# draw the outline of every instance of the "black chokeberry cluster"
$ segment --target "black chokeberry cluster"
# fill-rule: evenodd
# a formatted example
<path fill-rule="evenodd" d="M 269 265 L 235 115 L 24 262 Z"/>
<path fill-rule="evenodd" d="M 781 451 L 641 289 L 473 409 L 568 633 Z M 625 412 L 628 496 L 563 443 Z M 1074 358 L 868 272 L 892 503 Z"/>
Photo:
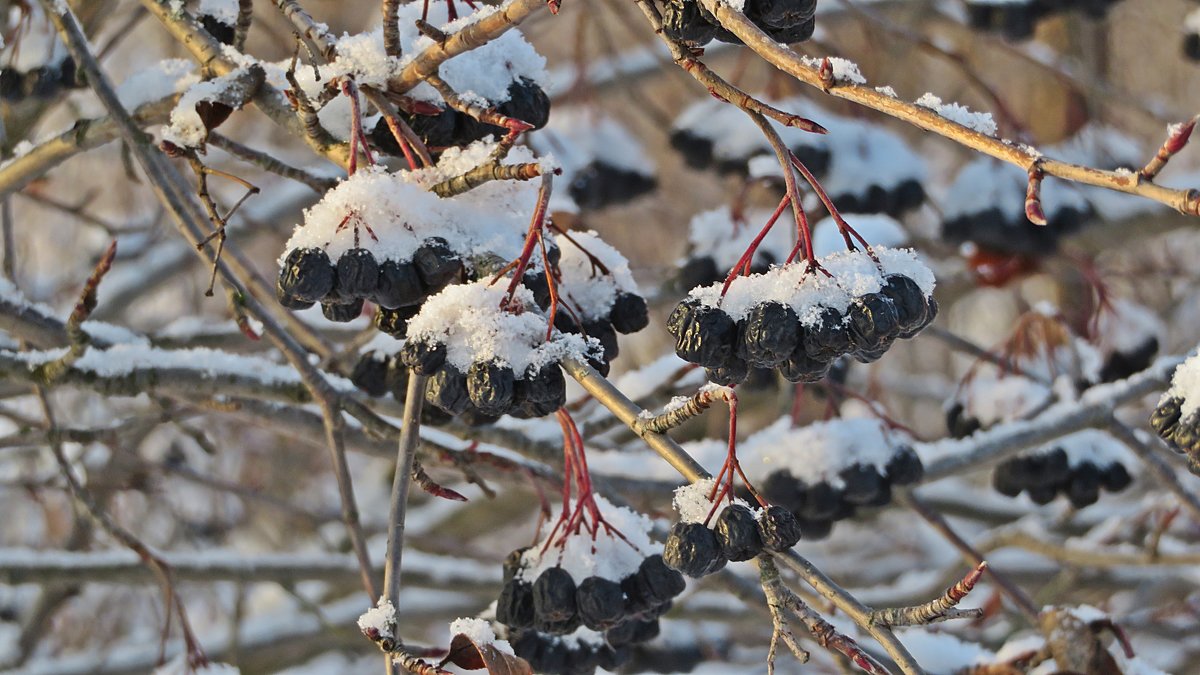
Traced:
<path fill-rule="evenodd" d="M 416 373 L 429 376 L 425 400 L 447 414 L 494 420 L 507 414 L 522 418 L 541 417 L 553 413 L 566 402 L 565 378 L 557 363 L 547 364 L 518 373 L 508 366 L 493 360 L 475 361 L 463 370 L 448 362 L 446 345 L 423 340 L 408 340 L 399 353 L 399 362 Z"/>
<path fill-rule="evenodd" d="M 657 180 L 651 175 L 630 169 L 614 166 L 602 160 L 597 159 L 589 163 L 575 173 L 567 189 L 569 196 L 583 210 L 595 210 L 627 202 L 652 191 L 657 187 Z"/>
<path fill-rule="evenodd" d="M 932 322 L 937 313 L 937 302 L 930 296 L 926 296 L 914 280 L 902 274 L 891 274 L 884 277 L 882 290 L 856 297 L 843 312 L 831 307 L 821 308 L 818 322 L 802 323 L 795 309 L 780 302 L 763 302 L 752 307 L 744 318 L 736 321 L 723 310 L 690 297 L 679 303 L 668 319 L 667 328 L 675 340 L 675 351 L 680 358 L 705 368 L 711 382 L 726 385 L 738 384 L 746 378 L 752 366 L 777 369 L 783 377 L 792 382 L 815 382 L 824 377 L 835 359 L 848 353 L 864 363 L 875 361 L 886 352 L 897 338 L 911 338 Z"/>
<path fill-rule="evenodd" d="M 446 105 L 436 112 L 432 111 L 409 112 L 401 110 L 400 115 L 432 153 L 436 153 L 450 147 L 464 146 L 489 137 L 497 137 L 508 133 L 506 129 L 481 122 Z M 542 129 L 549 120 L 550 100 L 544 90 L 534 81 L 521 76 L 508 85 L 508 100 L 493 106 L 494 110 L 503 115 L 529 124 L 535 129 Z M 370 140 L 379 151 L 396 156 L 403 155 L 401 150 L 385 120 L 381 118 L 369 134 Z"/>
<path fill-rule="evenodd" d="M 742 10 L 746 17 L 776 42 L 790 44 L 804 41 L 811 37 L 815 27 L 816 0 L 747 0 Z M 661 10 L 664 30 L 668 35 L 689 44 L 701 46 L 715 39 L 726 43 L 741 44 L 741 40 L 720 25 L 716 18 L 696 0 L 661 0 Z"/>
<path fill-rule="evenodd" d="M 1185 398 L 1168 393 L 1157 405 L 1150 418 L 1150 426 L 1171 448 L 1187 457 L 1189 470 L 1200 477 L 1200 413 L 1194 412 L 1184 415 L 1183 411 L 1185 403 Z"/>
<path fill-rule="evenodd" d="M 1112 6 L 1120 0 L 1031 0 L 998 2 L 994 0 L 967 0 L 967 16 L 969 25 L 974 29 L 999 33 L 1011 41 L 1022 41 L 1031 37 L 1038 22 L 1046 18 L 1074 10 L 1079 10 L 1095 18 L 1103 18 Z"/>
<path fill-rule="evenodd" d="M 603 375 L 607 375 L 610 370 L 612 360 L 619 355 L 618 334 L 631 334 L 641 330 L 649 324 L 648 306 L 644 298 L 638 294 L 626 291 L 618 291 L 607 316 L 593 317 L 586 315 L 579 316 L 583 325 L 570 312 L 560 311 L 555 314 L 555 327 L 564 333 L 585 335 L 597 339 L 603 348 L 602 354 L 589 358 L 589 364 Z"/>
<path fill-rule="evenodd" d="M 23 72 L 11 67 L 0 68 L 0 100 L 14 102 L 30 99 L 46 99 L 54 97 L 64 90 L 80 87 L 76 77 L 76 64 L 72 57 L 68 55 L 56 63 L 43 65 Z"/>
<path fill-rule="evenodd" d="M 690 105 L 674 121 L 669 137 L 670 145 L 679 153 L 689 167 L 699 170 L 715 170 L 723 174 L 746 176 L 749 172 L 749 164 L 752 157 L 773 156 L 772 149 L 755 130 L 751 121 L 736 108 L 716 99 L 706 99 Z M 829 168 L 833 155 L 826 136 L 799 131 L 793 128 L 778 126 L 776 130 L 785 144 L 814 175 L 822 177 Z M 818 120 L 826 125 L 836 116 L 812 105 L 802 98 L 770 102 L 780 109 Z"/>
<path fill-rule="evenodd" d="M 378 260 L 370 250 L 356 247 L 346 250 L 335 263 L 321 248 L 298 248 L 289 252 L 281 268 L 276 284 L 277 298 L 288 309 L 305 309 L 319 302 L 326 318 L 338 322 L 349 322 L 360 315 L 365 301 L 375 303 L 380 308 L 375 317 L 375 325 L 383 332 L 399 337 L 404 336 L 404 322 L 413 316 L 427 297 L 462 277 L 464 269 L 462 258 L 440 237 L 433 237 L 426 240 L 414 253 L 410 261 Z"/>
<path fill-rule="evenodd" d="M 496 606 L 496 620 L 508 627 L 515 653 L 530 662 L 538 672 L 591 673 L 597 666 L 612 670 L 628 658 L 628 647 L 655 638 L 659 632 L 658 618 L 671 607 L 672 600 L 685 589 L 685 581 L 680 573 L 668 567 L 659 554 L 644 558 L 636 570 L 618 582 L 598 576 L 589 576 L 577 584 L 570 573 L 561 567 L 546 568 L 531 582 L 524 577 L 523 557 L 526 549 L 518 549 L 510 554 L 505 563 L 505 582 Z M 604 634 L 604 644 L 580 642 L 574 645 L 558 637 L 574 633 L 581 627 Z"/>
<path fill-rule="evenodd" d="M 198 17 L 204 29 L 215 39 L 219 42 L 226 45 L 232 45 L 234 41 L 236 30 L 236 26 L 232 23 L 225 21 L 223 17 L 220 17 L 209 14 L 201 14 Z"/>
<path fill-rule="evenodd" d="M 692 578 L 699 578 L 722 570 L 727 563 L 749 560 L 765 550 L 783 552 L 794 546 L 801 538 L 801 526 L 793 514 L 785 508 L 776 505 L 754 510 L 740 503 L 734 503 L 726 506 L 714 519 L 711 528 L 701 522 L 676 522 L 664 545 L 663 559 L 668 566 Z"/>
<path fill-rule="evenodd" d="M 763 496 L 794 514 L 806 539 L 822 539 L 829 535 L 835 522 L 853 517 L 858 508 L 885 506 L 891 502 L 892 486 L 907 485 L 918 481 L 925 471 L 919 457 L 911 447 L 900 444 L 882 469 L 871 463 L 854 463 L 837 472 L 842 486 L 836 486 L 827 480 L 808 482 L 796 477 L 787 469 L 770 473 L 761 486 Z"/>
<path fill-rule="evenodd" d="M 1101 489 L 1111 492 L 1122 491 L 1131 484 L 1132 478 L 1123 464 L 1115 461 L 1106 465 L 1099 465 L 1091 461 L 1084 461 L 1073 464 L 1063 447 L 1055 447 L 1048 450 L 1024 454 L 1006 460 L 996 467 L 992 476 L 992 483 L 997 492 L 1009 497 L 1016 497 L 1024 491 L 1034 503 L 1041 505 L 1049 504 L 1059 493 L 1067 498 L 1077 510 L 1093 504 L 1099 499 Z"/>
<path fill-rule="evenodd" d="M 1185 57 L 1192 61 L 1200 61 L 1200 33 L 1189 31 L 1185 33 L 1182 46 L 1182 50 Z"/>
<path fill-rule="evenodd" d="M 403 404 L 406 400 L 409 372 L 397 354 L 389 354 L 373 350 L 363 351 L 355 363 L 349 378 L 356 387 L 371 397 L 383 397 L 390 393 L 398 403 Z M 433 406 L 423 406 L 421 413 L 421 424 L 433 426 L 442 426 L 453 420 L 452 416 Z M 473 418 L 464 416 L 462 420 L 468 423 L 478 421 Z M 482 423 L 488 420 L 477 420 Z"/>

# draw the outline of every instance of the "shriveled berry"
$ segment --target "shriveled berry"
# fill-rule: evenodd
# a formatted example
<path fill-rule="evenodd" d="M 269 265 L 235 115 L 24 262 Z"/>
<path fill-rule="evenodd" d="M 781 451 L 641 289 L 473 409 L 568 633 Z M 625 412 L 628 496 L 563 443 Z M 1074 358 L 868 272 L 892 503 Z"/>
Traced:
<path fill-rule="evenodd" d="M 834 308 L 823 308 L 820 313 L 817 320 L 811 325 L 806 325 L 802 337 L 802 342 L 805 352 L 812 358 L 831 361 L 835 358 L 849 352 L 851 345 L 850 336 L 843 315 Z"/>
<path fill-rule="evenodd" d="M 908 485 L 920 480 L 924 474 L 924 467 L 919 457 L 913 448 L 907 445 L 902 445 L 897 447 L 885 467 L 885 475 L 890 483 L 896 485 Z"/>
<path fill-rule="evenodd" d="M 306 248 L 292 250 L 283 264 L 277 283 L 277 290 L 285 297 L 299 301 L 313 303 L 321 301 L 334 289 L 335 279 L 335 270 L 328 256 L 323 249 L 316 248 Z"/>
<path fill-rule="evenodd" d="M 685 360 L 709 368 L 720 368 L 733 356 L 737 335 L 737 324 L 721 309 L 685 301 L 677 306 L 668 323 L 668 328 L 676 339 L 675 349 L 678 355 Z"/>
<path fill-rule="evenodd" d="M 847 311 L 847 323 L 852 343 L 856 350 L 870 351 L 876 349 L 897 335 L 899 331 L 898 318 L 895 305 L 886 296 L 875 293 L 868 293 L 853 301 Z"/>
<path fill-rule="evenodd" d="M 580 583 L 576 591 L 576 603 L 580 619 L 584 626 L 592 630 L 602 631 L 617 624 L 624 617 L 625 597 L 620 585 L 616 582 L 601 577 L 589 576 Z"/>
<path fill-rule="evenodd" d="M 473 363 L 467 372 L 467 389 L 472 403 L 482 414 L 499 416 L 507 413 L 512 407 L 514 398 L 515 376 L 512 369 L 492 361 Z"/>
<path fill-rule="evenodd" d="M 388 375 L 388 359 L 374 353 L 368 353 L 361 356 L 355 364 L 349 378 L 353 384 L 370 396 L 377 397 L 385 395 L 388 391 L 387 381 Z"/>
<path fill-rule="evenodd" d="M 757 523 L 760 538 L 765 549 L 780 552 L 791 549 L 801 538 L 802 534 L 800 525 L 792 512 L 780 505 L 772 505 L 767 507 Z"/>
<path fill-rule="evenodd" d="M 1150 420 L 1150 427 L 1161 437 L 1169 441 L 1182 417 L 1182 409 L 1183 400 L 1178 397 L 1169 397 L 1159 403 L 1152 413 Z"/>
<path fill-rule="evenodd" d="M 523 580 L 510 579 L 504 585 L 496 604 L 496 620 L 512 628 L 527 628 L 533 625 L 535 617 L 534 606 L 534 597 L 531 584 Z"/>
<path fill-rule="evenodd" d="M 552 303 L 549 287 L 545 273 L 541 270 L 534 272 L 526 272 L 522 279 L 522 284 L 533 294 L 535 302 L 543 311 L 547 311 L 550 307 Z"/>
<path fill-rule="evenodd" d="M 663 30 L 668 36 L 693 46 L 703 46 L 716 37 L 717 28 L 702 16 L 699 3 L 686 0 L 665 0 L 662 4 L 662 18 Z"/>
<path fill-rule="evenodd" d="M 730 504 L 720 513 L 715 522 L 714 532 L 721 547 L 722 553 L 727 560 L 734 562 L 748 560 L 758 555 L 761 551 L 763 546 L 753 512 L 748 508 L 740 504 Z"/>
<path fill-rule="evenodd" d="M 376 291 L 374 297 L 376 303 L 382 307 L 391 309 L 420 304 L 426 296 L 425 289 L 414 265 L 407 262 L 399 262 L 392 260 L 385 260 L 379 267 L 379 276 Z"/>
<path fill-rule="evenodd" d="M 336 289 L 338 294 L 344 298 L 368 299 L 374 298 L 378 287 L 380 274 L 379 266 L 374 256 L 369 250 L 362 248 L 353 248 L 344 252 L 337 262 L 337 280 Z"/>
<path fill-rule="evenodd" d="M 461 275 L 463 268 L 462 261 L 445 240 L 439 237 L 432 237 L 424 242 L 414 253 L 412 262 L 420 278 L 430 293 L 437 292 Z"/>
<path fill-rule="evenodd" d="M 470 398 L 467 389 L 467 382 L 466 375 L 449 363 L 444 363 L 440 369 L 429 378 L 426 391 L 426 401 L 447 413 L 454 415 L 461 413 L 470 405 Z"/>
<path fill-rule="evenodd" d="M 702 523 L 691 523 L 677 522 L 673 527 L 664 545 L 663 561 L 670 567 L 690 577 L 699 578 L 717 571 L 723 567 L 727 561 L 722 554 L 720 546 L 714 533 Z"/>
<path fill-rule="evenodd" d="M 378 330 L 398 339 L 403 339 L 407 333 L 407 321 L 419 312 L 419 306 L 391 308 L 377 307 L 373 319 L 373 323 Z"/>
<path fill-rule="evenodd" d="M 856 463 L 842 470 L 838 475 L 843 481 L 843 497 L 849 503 L 861 506 L 869 505 L 876 501 L 881 493 L 885 490 L 885 478 L 871 465 L 865 465 Z"/>
<path fill-rule="evenodd" d="M 790 382 L 797 382 L 810 383 L 817 382 L 823 379 L 829 374 L 832 364 L 829 360 L 815 358 L 805 351 L 804 347 L 801 343 L 788 358 L 779 365 L 779 373 Z"/>
<path fill-rule="evenodd" d="M 1101 382 L 1110 382 L 1126 378 L 1143 370 L 1151 365 L 1159 349 L 1158 339 L 1151 337 L 1130 351 L 1114 351 L 1105 362 L 1099 374 Z"/>
<path fill-rule="evenodd" d="M 1052 486 L 1033 486 L 1026 489 L 1026 493 L 1035 504 L 1042 505 L 1046 505 L 1053 501 L 1058 493 L 1057 488 Z"/>
<path fill-rule="evenodd" d="M 755 306 L 747 315 L 743 336 L 743 342 L 746 353 L 746 360 L 752 365 L 770 368 L 777 367 L 792 356 L 801 339 L 801 329 L 798 316 L 792 308 L 777 302 L 767 302 Z"/>
<path fill-rule="evenodd" d="M 472 404 L 468 403 L 464 410 L 457 415 L 461 422 L 471 427 L 479 427 L 492 425 L 500 419 L 500 415 L 491 415 L 482 412 Z"/>
<path fill-rule="evenodd" d="M 1014 461 L 1010 459 L 1001 463 L 993 470 L 992 479 L 993 488 L 1002 495 L 1012 498 L 1016 497 L 1027 487 L 1015 465 Z"/>
<path fill-rule="evenodd" d="M 497 110 L 502 114 L 525 122 L 537 129 L 544 127 L 549 120 L 551 102 L 548 96 L 538 83 L 528 78 L 521 77 L 509 84 L 508 91 L 509 99 L 497 106 Z"/>
<path fill-rule="evenodd" d="M 619 291 L 615 299 L 608 318 L 615 330 L 623 334 L 632 334 L 645 328 L 649 323 L 648 307 L 644 298 L 639 295 L 625 291 Z"/>
<path fill-rule="evenodd" d="M 750 374 L 750 365 L 744 360 L 735 354 L 720 368 L 706 368 L 705 373 L 708 380 L 715 384 L 725 386 L 733 386 L 742 383 Z"/>
<path fill-rule="evenodd" d="M 596 338 L 600 343 L 603 348 L 604 359 L 610 362 L 618 356 L 619 352 L 619 348 L 617 334 L 612 324 L 605 320 L 598 320 L 594 321 L 585 321 L 583 327 L 585 333 L 590 337 Z"/>
<path fill-rule="evenodd" d="M 928 310 L 924 294 L 914 280 L 904 275 L 898 274 L 893 274 L 885 277 L 885 283 L 880 293 L 892 301 L 896 309 L 900 333 L 906 335 L 910 332 L 920 330 L 923 326 Z"/>
<path fill-rule="evenodd" d="M 570 574 L 560 567 L 550 567 L 541 573 L 533 584 L 534 609 L 538 621 L 553 622 L 567 621 L 576 616 L 577 611 L 576 596 L 576 585 Z"/>
<path fill-rule="evenodd" d="M 686 582 L 680 572 L 667 566 L 662 555 L 655 554 L 643 560 L 634 576 L 639 591 L 642 597 L 654 604 L 661 604 L 682 593 L 686 586 Z"/>
<path fill-rule="evenodd" d="M 403 364 L 418 374 L 431 375 L 440 369 L 445 362 L 446 356 L 446 345 L 442 343 L 435 343 L 422 340 L 408 340 L 398 354 Z"/>
<path fill-rule="evenodd" d="M 1048 452 L 1040 453 L 1028 456 L 1029 483 L 1033 485 L 1058 486 L 1070 479 L 1071 473 L 1070 463 L 1065 451 L 1061 448 L 1054 448 Z"/>
<path fill-rule="evenodd" d="M 328 320 L 341 323 L 347 323 L 357 318 L 361 315 L 363 307 L 363 300 L 360 298 L 348 303 L 337 303 L 325 302 L 321 303 L 322 313 Z"/>

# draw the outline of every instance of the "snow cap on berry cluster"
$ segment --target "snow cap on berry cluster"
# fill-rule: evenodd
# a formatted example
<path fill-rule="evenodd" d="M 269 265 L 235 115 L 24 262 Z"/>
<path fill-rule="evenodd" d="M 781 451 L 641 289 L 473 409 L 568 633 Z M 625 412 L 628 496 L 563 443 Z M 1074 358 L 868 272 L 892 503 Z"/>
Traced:
<path fill-rule="evenodd" d="M 628 261 L 617 249 L 602 240 L 596 231 L 582 232 L 572 232 L 568 235 L 558 234 L 555 240 L 562 254 L 558 266 L 562 276 L 557 291 L 585 321 L 607 317 L 620 290 L 638 295 L 638 287 L 629 268 Z M 593 262 L 593 258 L 607 269 L 607 274 Z"/>
<path fill-rule="evenodd" d="M 576 585 L 591 575 L 617 582 L 637 572 L 642 560 L 662 550 L 650 537 L 652 522 L 648 517 L 625 507 L 617 507 L 600 495 L 594 495 L 595 503 L 607 523 L 624 537 L 605 533 L 604 528 L 595 538 L 585 529 L 566 537 L 564 545 L 560 547 L 557 542 L 561 532 L 556 534 L 556 542 L 543 552 L 547 542 L 540 541 L 523 553 L 518 577 L 532 583 L 547 569 L 558 566 L 570 574 Z"/>
<path fill-rule="evenodd" d="M 818 270 L 810 271 L 804 262 L 774 268 L 764 273 L 736 277 L 723 298 L 721 294 L 723 282 L 691 290 L 690 296 L 705 306 L 719 307 L 735 321 L 743 319 L 757 305 L 772 301 L 789 306 L 796 312 L 803 324 L 812 325 L 819 319 L 822 308 L 829 307 L 844 313 L 854 298 L 880 291 L 883 285 L 883 275 L 902 274 L 912 279 L 926 296 L 931 295 L 935 284 L 934 275 L 912 249 L 898 249 L 874 247 L 874 251 L 879 260 L 879 266 L 862 250 L 843 251 L 818 259 L 819 264 L 833 276 L 828 276 Z"/>
<path fill-rule="evenodd" d="M 900 441 L 877 418 L 833 419 L 796 428 L 790 416 L 785 416 L 751 436 L 739 445 L 739 460 L 754 476 L 786 469 L 795 477 L 810 485 L 823 481 L 838 489 L 844 485 L 838 473 L 855 464 L 875 467 L 880 474 L 885 474 L 887 462 L 894 456 Z"/>
<path fill-rule="evenodd" d="M 462 149 L 446 150 L 435 168 L 414 172 L 408 171 L 388 172 L 381 166 L 362 168 L 326 193 L 321 201 L 305 211 L 304 223 L 296 227 L 280 258 L 281 266 L 289 251 L 298 248 L 323 248 L 333 261 L 355 245 L 355 230 L 357 226 L 357 245 L 371 251 L 377 260 L 408 261 L 426 239 L 441 236 L 458 255 L 468 256 L 487 251 L 509 260 L 519 254 L 537 198 L 537 185 L 522 181 L 493 181 L 452 199 L 443 199 L 428 190 L 430 186 L 482 164 L 494 146 L 494 142 L 481 141 Z M 513 162 L 533 161 L 528 149 L 514 148 L 510 156 Z M 532 262 L 536 268 L 542 263 L 535 258 Z"/>
<path fill-rule="evenodd" d="M 1200 409 L 1200 354 L 1191 356 L 1176 368 L 1172 377 L 1171 385 L 1163 395 L 1159 402 L 1159 406 L 1171 398 L 1177 398 L 1181 400 L 1180 408 L 1182 417 L 1187 419 Z"/>
<path fill-rule="evenodd" d="M 591 163 L 598 162 L 613 168 L 652 177 L 655 169 L 654 161 L 644 150 L 640 141 L 624 126 L 614 118 L 594 108 L 582 106 L 555 107 L 547 126 L 528 137 L 528 144 L 541 156 L 555 161 L 562 169 L 562 185 L 569 185 L 577 174 Z M 579 211 L 565 189 L 552 192 L 550 207 L 552 211 L 563 210 L 574 212 Z"/>
<path fill-rule="evenodd" d="M 715 494 L 715 479 L 707 478 L 676 488 L 673 498 L 673 507 L 680 515 L 681 522 L 690 523 L 702 523 L 708 518 L 711 511 L 713 517 L 709 522 L 710 529 L 716 525 L 717 518 L 729 503 L 728 498 L 723 498 L 715 507 L 709 496 Z M 753 511 L 756 507 L 751 505 L 741 498 L 734 497 L 733 503 L 749 508 Z M 760 515 L 761 511 L 755 511 L 756 516 Z"/>
<path fill-rule="evenodd" d="M 532 292 L 523 286 L 516 287 L 512 302 L 506 302 L 508 280 L 502 279 L 492 286 L 489 279 L 462 285 L 452 285 L 430 298 L 423 304 L 419 313 L 408 322 L 408 339 L 447 345 L 447 362 L 465 372 L 473 363 L 491 361 L 512 368 L 518 377 L 529 369 L 559 362 L 568 357 L 584 360 L 590 352 L 598 354 L 600 347 L 596 339 L 554 331 L 547 342 L 547 320 L 536 308 Z M 511 306 L 519 306 L 519 310 L 501 309 L 502 301 Z"/>
<path fill-rule="evenodd" d="M 382 26 L 368 33 L 344 34 L 336 39 L 336 57 L 330 62 L 319 67 L 320 80 L 312 67 L 297 67 L 296 79 L 310 97 L 316 99 L 327 84 L 348 75 L 361 85 L 384 87 L 389 79 L 396 77 L 423 52 L 436 44 L 433 39 L 420 34 L 416 27 L 424 12 L 426 21 L 446 34 L 452 34 L 498 11 L 498 7 L 482 6 L 454 21 L 448 21 L 448 3 L 405 3 L 400 5 L 398 19 L 402 58 L 387 57 L 384 47 Z M 498 104 L 509 100 L 508 85 L 523 77 L 538 83 L 545 79 L 545 60 L 524 37 L 519 30 L 510 30 L 491 40 L 440 65 L 439 75 L 453 89 L 468 100 Z M 407 93 L 410 97 L 444 106 L 439 94 L 428 83 L 422 83 Z"/>

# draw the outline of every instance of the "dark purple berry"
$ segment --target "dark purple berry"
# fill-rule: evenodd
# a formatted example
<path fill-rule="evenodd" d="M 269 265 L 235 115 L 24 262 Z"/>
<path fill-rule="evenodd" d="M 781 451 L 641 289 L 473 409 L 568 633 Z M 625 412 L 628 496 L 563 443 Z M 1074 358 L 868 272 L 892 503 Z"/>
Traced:
<path fill-rule="evenodd" d="M 354 385 L 372 397 L 381 397 L 388 392 L 387 380 L 388 376 L 388 359 L 372 352 L 362 355 L 356 363 L 349 378 Z"/>
<path fill-rule="evenodd" d="M 335 270 L 327 254 L 320 248 L 308 248 L 292 250 L 283 264 L 277 283 L 277 289 L 282 296 L 302 302 L 316 303 L 322 300 L 334 289 L 335 279 Z"/>
<path fill-rule="evenodd" d="M 801 538 L 802 534 L 800 525 L 793 513 L 786 508 L 778 505 L 772 505 L 767 507 L 757 523 L 760 538 L 765 549 L 780 552 L 791 549 Z"/>
<path fill-rule="evenodd" d="M 440 369 L 429 378 L 426 391 L 426 401 L 447 413 L 455 415 L 464 412 L 471 403 L 467 388 L 467 380 L 466 375 L 449 363 L 444 363 Z"/>
<path fill-rule="evenodd" d="M 347 303 L 337 303 L 325 302 L 321 303 L 322 313 L 328 320 L 341 323 L 347 323 L 361 316 L 364 304 L 362 299 L 360 298 Z"/>
<path fill-rule="evenodd" d="M 702 523 L 692 523 L 676 522 L 664 545 L 663 561 L 670 567 L 690 577 L 699 578 L 715 572 L 724 567 L 727 560 L 722 554 L 720 545 L 714 533 Z"/>
<path fill-rule="evenodd" d="M 888 482 L 895 485 L 908 485 L 914 483 L 922 478 L 924 474 L 924 468 L 919 456 L 910 446 L 902 445 L 897 447 L 885 467 L 885 472 Z"/>
<path fill-rule="evenodd" d="M 473 363 L 467 372 L 467 388 L 472 404 L 484 415 L 505 415 L 512 407 L 514 397 L 515 377 L 511 368 L 488 361 Z"/>
<path fill-rule="evenodd" d="M 496 620 L 512 628 L 527 628 L 533 625 L 535 617 L 534 608 L 534 598 L 532 586 L 524 580 L 510 579 L 505 583 L 497 602 L 496 611 Z"/>
<path fill-rule="evenodd" d="M 577 611 L 575 582 L 568 572 L 559 567 L 551 567 L 542 572 L 533 583 L 534 610 L 538 621 L 553 622 L 567 621 L 576 616 Z"/>
<path fill-rule="evenodd" d="M 361 248 L 352 248 L 343 253 L 337 262 L 337 279 L 336 290 L 338 295 L 343 298 L 366 299 L 374 298 L 378 286 L 380 273 L 378 264 L 374 256 L 369 250 Z"/>
<path fill-rule="evenodd" d="M 624 616 L 625 598 L 620 583 L 592 575 L 580 583 L 576 591 L 576 603 L 580 619 L 585 627 L 592 630 L 603 631 L 619 623 Z"/>
<path fill-rule="evenodd" d="M 446 360 L 446 346 L 442 343 L 434 343 L 423 340 L 408 340 L 398 354 L 403 364 L 418 374 L 431 375 L 440 369 Z"/>
<path fill-rule="evenodd" d="M 414 253 L 412 262 L 420 278 L 428 292 L 435 293 L 459 277 L 464 269 L 462 261 L 449 246 L 445 239 L 434 237 L 425 241 Z"/>
<path fill-rule="evenodd" d="M 721 547 L 722 555 L 728 560 L 734 562 L 748 560 L 756 556 L 761 552 L 763 544 L 758 531 L 758 527 L 753 512 L 748 508 L 740 504 L 730 504 L 718 515 L 713 530 Z"/>
<path fill-rule="evenodd" d="M 743 338 L 747 361 L 752 365 L 770 368 L 777 367 L 790 357 L 800 343 L 801 331 L 798 317 L 792 308 L 777 302 L 769 302 L 755 306 L 746 317 Z"/>
<path fill-rule="evenodd" d="M 376 291 L 374 297 L 376 303 L 382 307 L 391 309 L 416 305 L 420 305 L 426 296 L 425 289 L 414 265 L 410 263 L 391 260 L 385 260 L 379 267 L 379 276 Z"/>
<path fill-rule="evenodd" d="M 648 308 L 644 298 L 636 294 L 624 291 L 619 291 L 611 308 L 608 319 L 616 331 L 623 334 L 632 334 L 644 329 L 649 323 Z"/>
<path fill-rule="evenodd" d="M 678 355 L 685 360 L 709 368 L 721 368 L 734 354 L 737 337 L 737 324 L 720 308 L 708 307 L 689 300 L 679 304 L 668 321 L 668 329 L 676 339 L 675 349 Z"/>

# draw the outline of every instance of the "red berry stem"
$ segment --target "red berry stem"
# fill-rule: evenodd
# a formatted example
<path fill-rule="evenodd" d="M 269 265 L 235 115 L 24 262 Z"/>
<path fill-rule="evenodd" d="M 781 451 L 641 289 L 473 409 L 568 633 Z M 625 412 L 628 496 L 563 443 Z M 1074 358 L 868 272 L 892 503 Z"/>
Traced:
<path fill-rule="evenodd" d="M 727 276 L 721 292 L 721 297 L 724 297 L 734 279 L 738 276 L 748 272 L 754 255 L 762 241 L 773 227 L 789 204 L 790 198 L 785 196 L 765 224 L 733 267 Z"/>

